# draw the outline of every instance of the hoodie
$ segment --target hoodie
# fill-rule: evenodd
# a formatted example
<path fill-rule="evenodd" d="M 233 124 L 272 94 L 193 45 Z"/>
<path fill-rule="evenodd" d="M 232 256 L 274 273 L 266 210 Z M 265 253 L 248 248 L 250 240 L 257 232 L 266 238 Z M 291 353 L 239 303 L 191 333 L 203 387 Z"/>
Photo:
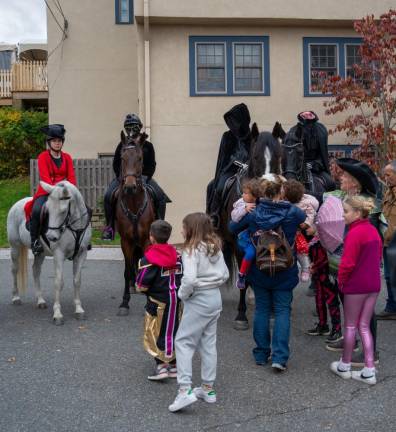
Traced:
<path fill-rule="evenodd" d="M 189 253 L 183 250 L 182 257 L 184 272 L 178 295 L 180 299 L 185 300 L 194 295 L 194 292 L 218 288 L 228 280 L 229 276 L 229 272 L 224 260 L 223 253 L 220 251 L 216 254 L 212 256 L 207 254 L 206 245 L 203 244 Z"/>
<path fill-rule="evenodd" d="M 160 267 L 171 268 L 175 266 L 177 261 L 177 250 L 171 245 L 166 243 L 164 244 L 154 244 L 149 246 L 146 250 L 144 255 L 149 263 Z"/>
<path fill-rule="evenodd" d="M 143 258 L 139 261 L 138 268 L 138 274 L 136 278 L 136 291 L 144 293 L 157 301 L 167 304 L 171 301 L 171 292 L 179 288 L 182 275 L 182 268 L 181 257 L 177 253 L 176 249 L 172 245 L 166 244 L 156 244 L 148 247 Z"/>

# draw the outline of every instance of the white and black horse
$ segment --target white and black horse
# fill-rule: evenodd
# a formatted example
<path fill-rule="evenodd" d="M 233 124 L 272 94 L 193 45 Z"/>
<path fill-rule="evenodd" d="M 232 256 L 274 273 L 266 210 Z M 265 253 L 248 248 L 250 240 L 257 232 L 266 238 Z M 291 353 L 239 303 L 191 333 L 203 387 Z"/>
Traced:
<path fill-rule="evenodd" d="M 63 279 L 63 269 L 65 259 L 71 259 L 73 263 L 73 271 L 75 318 L 83 319 L 85 313 L 80 298 L 81 272 L 91 240 L 90 212 L 87 208 L 80 192 L 74 185 L 67 181 L 63 181 L 53 186 L 41 181 L 41 185 L 49 194 L 48 199 L 45 205 L 45 210 L 48 214 L 48 229 L 45 236 L 40 238 L 44 246 L 44 253 L 34 257 L 33 268 L 33 275 L 38 309 L 47 309 L 40 284 L 40 276 L 42 264 L 46 256 L 53 256 L 55 271 L 55 301 L 53 307 L 53 322 L 58 325 L 63 324 L 63 318 L 60 302 L 60 294 L 64 284 Z M 27 254 L 31 241 L 29 232 L 26 227 L 24 206 L 32 198 L 25 198 L 14 204 L 8 213 L 7 224 L 8 239 L 11 249 L 13 283 L 12 302 L 17 305 L 22 303 L 20 295 L 26 291 L 27 279 Z"/>
<path fill-rule="evenodd" d="M 242 167 L 226 196 L 220 215 L 220 220 L 218 232 L 223 241 L 223 249 L 225 260 L 229 269 L 231 277 L 231 283 L 234 283 L 236 273 L 237 269 L 235 265 L 240 264 L 242 257 L 241 252 L 238 250 L 235 236 L 229 232 L 228 225 L 233 207 L 233 203 L 239 199 L 242 193 L 241 184 L 243 180 L 251 178 L 258 178 L 270 173 L 277 174 L 281 174 L 281 160 L 282 154 L 281 141 L 284 137 L 285 133 L 280 123 L 276 122 L 272 132 L 260 132 L 255 122 L 252 127 L 251 134 L 252 139 L 249 159 L 247 167 Z M 238 313 L 234 323 L 235 329 L 244 330 L 248 328 L 248 322 L 246 314 L 246 289 L 240 291 L 240 298 L 238 308 Z"/>

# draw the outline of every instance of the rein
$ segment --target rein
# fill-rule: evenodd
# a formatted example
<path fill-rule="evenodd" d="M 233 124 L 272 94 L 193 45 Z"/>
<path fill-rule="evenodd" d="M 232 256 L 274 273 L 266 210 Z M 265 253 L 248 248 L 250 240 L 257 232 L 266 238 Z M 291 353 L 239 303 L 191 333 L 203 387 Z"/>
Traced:
<path fill-rule="evenodd" d="M 127 173 L 122 176 L 121 184 L 124 184 L 126 179 L 129 177 L 134 177 L 136 180 L 137 187 L 143 189 L 144 195 L 143 202 L 141 206 L 135 214 L 129 208 L 127 204 L 124 199 L 124 195 L 121 187 L 121 192 L 120 205 L 123 212 L 128 219 L 132 223 L 134 230 L 134 237 L 136 242 L 139 240 L 138 227 L 139 220 L 142 215 L 146 209 L 148 204 L 148 196 L 146 187 L 143 185 L 142 174 L 138 175 L 134 173 Z M 123 148 L 124 150 L 131 149 L 135 148 L 137 145 L 129 144 Z"/>
<path fill-rule="evenodd" d="M 54 227 L 48 226 L 48 229 L 53 230 L 59 230 L 61 235 L 65 232 L 66 228 L 70 230 L 75 240 L 74 253 L 70 259 L 73 260 L 77 255 L 80 249 L 83 238 L 86 231 L 91 221 L 92 211 L 86 207 L 86 211 L 78 218 L 71 221 L 70 220 L 71 215 L 70 211 L 71 209 L 71 205 L 69 201 L 68 211 L 64 220 L 58 227 Z M 75 229 L 71 226 L 75 223 L 82 220 L 84 216 L 88 216 L 86 224 L 83 228 Z M 50 244 L 46 236 L 44 236 L 45 241 L 48 247 L 50 247 Z M 70 199 L 69 197 L 64 199 Z"/>
<path fill-rule="evenodd" d="M 122 193 L 120 201 L 121 208 L 125 215 L 132 224 L 134 229 L 134 236 L 137 242 L 139 240 L 138 229 L 138 223 L 140 218 L 144 212 L 147 207 L 148 203 L 148 198 L 147 191 L 146 187 L 143 187 L 144 194 L 144 198 L 142 206 L 138 209 L 137 213 L 133 213 L 128 207 L 127 203 L 124 201 L 124 197 Z"/>

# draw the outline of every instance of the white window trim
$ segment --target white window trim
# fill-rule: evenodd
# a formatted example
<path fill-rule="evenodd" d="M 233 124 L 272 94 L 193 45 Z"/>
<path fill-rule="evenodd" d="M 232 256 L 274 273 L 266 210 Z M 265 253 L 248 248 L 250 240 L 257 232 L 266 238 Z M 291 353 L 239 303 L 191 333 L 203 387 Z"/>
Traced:
<path fill-rule="evenodd" d="M 227 89 L 228 85 L 227 80 L 227 49 L 226 42 L 220 41 L 198 41 L 194 43 L 195 59 L 195 93 L 198 95 L 202 94 L 203 95 L 227 95 Z M 198 91 L 198 57 L 197 59 L 198 53 L 197 47 L 198 43 L 200 45 L 204 44 L 209 45 L 220 45 L 220 44 L 224 46 L 224 64 L 225 86 L 225 91 Z"/>
<path fill-rule="evenodd" d="M 265 94 L 266 89 L 265 86 L 265 78 L 264 73 L 265 75 L 264 62 L 264 43 L 260 41 L 255 42 L 251 41 L 247 42 L 241 41 L 233 41 L 232 44 L 232 67 L 233 89 L 233 94 L 253 94 L 251 95 Z M 235 85 L 235 69 L 236 65 L 235 56 L 235 48 L 234 50 L 236 44 L 241 45 L 261 45 L 262 61 L 262 91 L 252 91 L 240 90 L 236 90 Z"/>
<path fill-rule="evenodd" d="M 344 46 L 344 61 L 345 69 L 344 73 L 345 79 L 347 76 L 347 46 L 360 46 L 363 44 L 359 43 L 345 43 Z"/>
<path fill-rule="evenodd" d="M 324 94 L 320 91 L 312 91 L 311 88 L 311 46 L 314 45 L 332 45 L 336 46 L 336 57 L 337 73 L 335 74 L 339 75 L 339 43 L 330 42 L 328 43 L 313 42 L 308 44 L 308 77 L 309 81 L 308 86 L 308 90 L 310 95 L 320 95 Z"/>

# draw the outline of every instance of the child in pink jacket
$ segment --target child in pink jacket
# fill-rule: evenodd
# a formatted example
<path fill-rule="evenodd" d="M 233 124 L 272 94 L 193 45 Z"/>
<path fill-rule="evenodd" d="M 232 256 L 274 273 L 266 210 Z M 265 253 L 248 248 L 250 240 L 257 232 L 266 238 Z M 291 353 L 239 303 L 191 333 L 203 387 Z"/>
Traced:
<path fill-rule="evenodd" d="M 352 378 L 372 385 L 376 383 L 376 372 L 374 364 L 374 354 L 373 339 L 370 329 L 370 320 L 373 315 L 378 295 L 381 285 L 380 267 L 382 251 L 382 241 L 376 229 L 368 219 L 369 213 L 375 206 L 372 199 L 361 196 L 354 196 L 344 199 L 344 219 L 349 228 L 344 243 L 344 248 L 338 272 L 339 291 L 344 295 L 344 345 L 342 357 L 339 361 L 333 362 L 330 367 L 333 372 L 344 379 Z M 351 361 L 352 353 L 355 343 L 355 333 L 358 328 L 364 351 L 365 367 L 360 371 L 351 371 Z"/>

